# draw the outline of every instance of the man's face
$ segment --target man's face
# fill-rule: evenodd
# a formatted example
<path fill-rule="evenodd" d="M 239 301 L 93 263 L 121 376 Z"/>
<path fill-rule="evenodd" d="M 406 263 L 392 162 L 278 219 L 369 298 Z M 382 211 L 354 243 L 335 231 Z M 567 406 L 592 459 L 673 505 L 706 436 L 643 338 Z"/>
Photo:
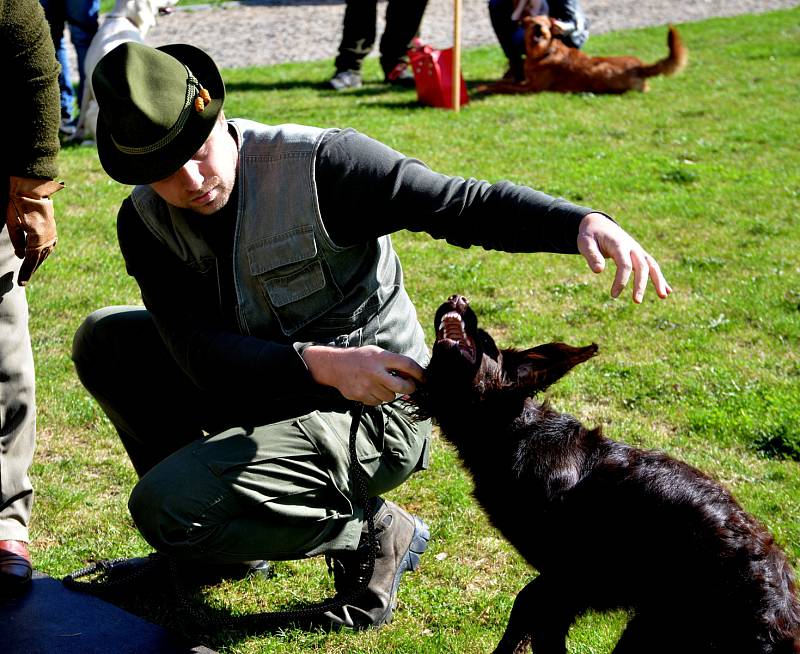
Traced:
<path fill-rule="evenodd" d="M 227 204 L 235 183 L 238 152 L 235 140 L 229 133 L 225 122 L 218 121 L 208 138 L 197 152 L 177 171 L 164 179 L 150 185 L 160 197 L 173 206 L 206 215 L 215 213 Z"/>

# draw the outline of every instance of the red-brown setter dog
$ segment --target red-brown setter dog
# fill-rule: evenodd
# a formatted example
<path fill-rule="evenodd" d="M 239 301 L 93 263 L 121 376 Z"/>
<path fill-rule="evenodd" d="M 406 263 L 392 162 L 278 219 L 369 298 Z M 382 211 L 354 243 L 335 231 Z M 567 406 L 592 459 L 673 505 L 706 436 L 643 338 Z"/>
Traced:
<path fill-rule="evenodd" d="M 744 511 L 725 488 L 695 468 L 656 451 L 644 451 L 604 437 L 599 429 L 588 429 L 576 419 L 532 398 L 577 365 L 596 355 L 597 345 L 578 348 L 555 342 L 525 350 L 499 350 L 488 333 L 478 328 L 476 315 L 462 296 L 453 296 L 439 308 L 435 318 L 436 338 L 425 382 L 412 397 L 421 416 L 433 416 L 473 477 L 475 496 L 493 524 L 540 574 L 517 595 L 508 625 L 495 653 L 520 653 L 529 646 L 538 654 L 565 654 L 567 630 L 576 618 L 587 610 L 626 609 L 631 617 L 615 649 L 614 654 L 794 654 L 800 651 L 800 613 L 792 569 L 771 535 L 756 519 Z"/>
<path fill-rule="evenodd" d="M 548 91 L 567 92 L 623 93 L 629 90 L 648 91 L 647 78 L 659 75 L 671 75 L 679 72 L 685 67 L 688 60 L 688 52 L 674 27 L 670 26 L 668 34 L 669 56 L 649 66 L 634 56 L 602 57 L 592 57 L 577 49 L 569 47 L 553 36 L 551 19 L 546 16 L 524 17 L 526 56 L 524 63 L 525 80 L 521 82 L 502 81 L 478 87 L 477 92 L 486 94 L 499 93 L 522 93 Z"/>

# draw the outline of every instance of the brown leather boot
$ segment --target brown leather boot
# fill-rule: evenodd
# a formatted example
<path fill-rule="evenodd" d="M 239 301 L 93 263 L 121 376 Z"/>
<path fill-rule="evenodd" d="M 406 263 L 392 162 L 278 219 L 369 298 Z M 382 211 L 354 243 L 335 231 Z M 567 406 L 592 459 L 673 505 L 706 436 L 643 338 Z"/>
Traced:
<path fill-rule="evenodd" d="M 394 503 L 378 498 L 374 516 L 376 548 L 374 569 L 364 591 L 340 607 L 325 613 L 330 627 L 346 627 L 356 629 L 378 627 L 391 621 L 401 577 L 404 572 L 417 569 L 420 557 L 425 550 L 430 537 L 427 525 L 420 519 L 410 514 Z M 357 550 L 333 552 L 326 557 L 333 572 L 337 598 L 347 598 L 363 582 L 369 566 L 369 536 L 366 523 Z"/>
<path fill-rule="evenodd" d="M 31 580 L 32 572 L 32 565 L 27 545 L 24 541 L 12 540 L 0 540 L 0 593 L 8 591 L 14 592 L 24 589 Z"/>

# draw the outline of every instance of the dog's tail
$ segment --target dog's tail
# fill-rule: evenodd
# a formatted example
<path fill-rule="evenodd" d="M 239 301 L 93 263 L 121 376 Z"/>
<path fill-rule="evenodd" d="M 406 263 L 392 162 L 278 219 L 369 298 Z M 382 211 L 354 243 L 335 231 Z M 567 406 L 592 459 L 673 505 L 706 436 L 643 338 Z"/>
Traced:
<path fill-rule="evenodd" d="M 650 77 L 660 75 L 671 75 L 679 73 L 684 69 L 688 62 L 688 51 L 682 41 L 676 28 L 670 25 L 668 35 L 669 56 L 651 65 L 642 67 L 641 74 L 644 77 Z"/>

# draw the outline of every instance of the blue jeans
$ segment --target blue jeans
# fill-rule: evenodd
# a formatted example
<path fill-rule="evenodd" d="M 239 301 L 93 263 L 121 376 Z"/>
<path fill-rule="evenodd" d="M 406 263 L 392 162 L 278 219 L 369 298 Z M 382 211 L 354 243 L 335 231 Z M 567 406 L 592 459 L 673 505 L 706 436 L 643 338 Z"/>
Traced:
<path fill-rule="evenodd" d="M 79 107 L 85 81 L 84 65 L 85 57 L 92 40 L 98 29 L 98 20 L 100 0 L 40 0 L 50 27 L 51 35 L 56 51 L 56 56 L 61 66 L 59 80 L 62 117 L 71 119 L 75 111 L 76 103 Z M 73 87 L 64 31 L 65 24 L 69 24 L 71 40 L 76 51 L 79 76 L 77 92 Z"/>

